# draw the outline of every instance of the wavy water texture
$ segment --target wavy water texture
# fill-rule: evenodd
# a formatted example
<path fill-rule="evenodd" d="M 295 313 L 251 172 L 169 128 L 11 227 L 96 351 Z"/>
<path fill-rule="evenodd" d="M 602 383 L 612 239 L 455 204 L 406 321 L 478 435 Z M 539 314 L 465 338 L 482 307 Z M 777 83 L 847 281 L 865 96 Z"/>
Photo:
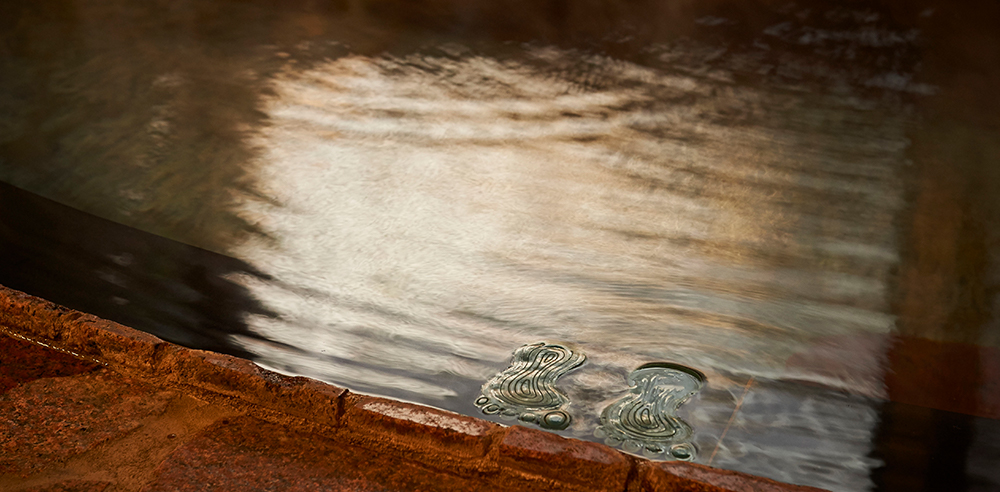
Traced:
<path fill-rule="evenodd" d="M 0 45 L 0 179 L 78 209 L 239 259 L 220 285 L 163 281 L 172 302 L 148 308 L 134 289 L 119 246 L 98 247 L 100 271 L 82 269 L 113 289 L 94 293 L 110 314 L 126 303 L 183 344 L 208 325 L 264 366 L 370 392 L 482 416 L 475 402 L 515 348 L 541 339 L 587 353 L 587 366 L 557 379 L 568 416 L 563 434 L 592 440 L 603 409 L 630 395 L 626 376 L 649 361 L 670 361 L 705 372 L 706 386 L 676 413 L 690 428 L 694 460 L 835 490 L 866 490 L 878 461 L 869 457 L 883 388 L 883 359 L 895 322 L 889 294 L 901 253 L 899 226 L 910 220 L 901 180 L 909 175 L 914 100 L 938 91 L 916 76 L 925 40 L 917 29 L 897 27 L 890 10 L 861 5 L 759 6 L 705 2 L 618 2 L 610 11 L 592 2 L 567 3 L 567 23 L 545 26 L 535 2 L 487 2 L 524 7 L 481 17 L 490 10 L 464 3 L 438 37 L 425 26 L 379 24 L 389 10 L 418 15 L 422 9 L 380 0 L 383 10 L 358 8 L 373 2 L 275 4 L 254 0 L 193 3 L 57 0 L 4 3 Z M 134 264 L 202 280 L 200 270 L 162 262 L 157 249 Z M 208 293 L 222 291 L 244 300 L 223 308 Z M 911 303 L 948 298 L 953 290 L 946 285 Z M 60 238 L 52 256 L 80 257 Z M 520 36 L 494 31 L 503 15 Z M 934 273 L 943 268 L 930 256 L 920 261 Z M 976 162 L 970 152 L 941 162 Z M 929 237 L 954 214 L 927 225 Z M 33 255 L 55 272 L 65 264 Z M 25 270 L 24 278 L 45 279 L 40 270 Z M 16 251 L 39 255 L 30 241 Z M 905 254 L 939 251 L 936 243 Z M 919 291 L 927 274 L 908 280 Z"/>
<path fill-rule="evenodd" d="M 278 248 L 250 242 L 239 255 L 251 259 L 282 282 L 246 281 L 283 316 L 254 322 L 262 334 L 290 346 L 314 346 L 315 337 L 338 337 L 338 359 L 390 369 L 409 343 L 426 355 L 413 361 L 409 371 L 449 371 L 470 379 L 487 379 L 512 343 L 540 337 L 573 340 L 621 368 L 664 353 L 699 366 L 779 377 L 787 375 L 783 362 L 809 340 L 855 333 L 887 333 L 891 327 L 883 281 L 897 258 L 891 217 L 902 202 L 894 168 L 905 164 L 902 122 L 874 111 L 857 98 L 760 90 L 592 56 L 546 48 L 527 50 L 524 62 L 472 56 L 348 57 L 280 81 L 268 111 L 271 121 L 258 146 L 268 149 L 258 182 L 281 206 L 254 202 L 243 211 L 279 242 Z M 345 364 L 333 361 L 300 370 L 334 378 Z M 843 383 L 880 393 L 861 366 L 858 378 Z"/>
<path fill-rule="evenodd" d="M 835 364 L 841 369 L 786 363 L 814 342 L 892 331 L 886 281 L 898 259 L 893 220 L 903 201 L 897 172 L 906 165 L 905 115 L 893 103 L 790 84 L 744 85 L 732 81 L 740 66 L 754 62 L 732 56 L 732 69 L 699 70 L 698 46 L 655 47 L 660 64 L 644 65 L 568 50 L 528 46 L 510 56 L 484 56 L 454 44 L 407 56 L 348 56 L 280 77 L 266 109 L 270 123 L 253 145 L 266 149 L 257 182 L 274 203 L 250 202 L 241 212 L 277 241 L 245 244 L 238 254 L 281 282 L 241 279 L 279 317 L 253 317 L 247 322 L 264 341 L 237 338 L 237 342 L 274 368 L 466 412 L 480 385 L 502 369 L 511 347 L 541 339 L 572 341 L 589 355 L 588 370 L 567 375 L 563 387 L 575 406 L 570 435 L 591 437 L 602 408 L 621 396 L 623 375 L 650 360 L 669 360 L 704 370 L 717 391 L 737 393 L 745 376 L 809 380 L 871 396 L 882 396 L 879 343 L 868 344 Z M 729 416 L 695 421 L 709 447 Z M 808 458 L 838 466 L 843 450 L 816 449 Z M 854 421 L 855 432 L 870 432 L 871 421 Z M 867 444 L 858 441 L 848 455 L 865 455 Z M 718 460 L 729 460 L 728 448 L 721 448 Z M 807 458 L 785 455 L 774 462 Z"/>

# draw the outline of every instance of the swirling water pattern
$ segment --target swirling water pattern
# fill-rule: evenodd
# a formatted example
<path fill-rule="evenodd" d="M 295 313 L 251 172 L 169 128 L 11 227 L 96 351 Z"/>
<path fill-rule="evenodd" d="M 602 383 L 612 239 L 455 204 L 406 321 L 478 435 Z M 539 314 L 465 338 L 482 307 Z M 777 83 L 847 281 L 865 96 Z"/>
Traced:
<path fill-rule="evenodd" d="M 510 367 L 495 376 L 483 386 L 481 397 L 476 400 L 476 405 L 487 415 L 498 414 L 503 418 L 517 418 L 523 421 L 535 423 L 547 429 L 565 429 L 571 423 L 571 416 L 563 409 L 570 401 L 555 385 L 557 379 L 583 364 L 586 358 L 584 354 L 573 351 L 563 346 L 538 342 L 525 345 L 514 351 Z"/>
<path fill-rule="evenodd" d="M 602 413 L 600 426 L 594 434 L 605 439 L 606 444 L 623 447 L 627 451 L 653 457 L 666 454 L 668 458 L 689 461 L 695 458 L 695 448 L 690 442 L 693 432 L 692 427 L 676 415 L 678 408 L 701 389 L 705 380 L 704 374 L 691 368 L 671 363 L 658 362 L 643 365 L 629 375 L 628 380 L 631 389 L 629 394 L 606 407 Z"/>

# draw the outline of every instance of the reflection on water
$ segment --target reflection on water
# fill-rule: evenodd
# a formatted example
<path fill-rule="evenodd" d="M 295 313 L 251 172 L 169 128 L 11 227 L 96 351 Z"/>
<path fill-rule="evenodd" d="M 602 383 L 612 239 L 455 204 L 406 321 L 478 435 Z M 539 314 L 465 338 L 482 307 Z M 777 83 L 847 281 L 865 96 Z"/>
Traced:
<path fill-rule="evenodd" d="M 505 369 L 511 350 L 543 339 L 587 354 L 587 366 L 558 378 L 573 417 L 563 434 L 592 440 L 603 410 L 628 395 L 627 375 L 650 361 L 667 361 L 704 371 L 706 384 L 674 417 L 691 426 L 696 461 L 835 490 L 889 489 L 906 465 L 890 446 L 911 421 L 930 429 L 941 415 L 961 415 L 990 430 L 1000 406 L 993 395 L 997 333 L 988 314 L 996 233 L 988 220 L 998 209 L 985 183 L 1000 182 L 988 165 L 999 154 L 986 124 L 936 101 L 966 101 L 965 89 L 981 83 L 939 74 L 981 72 L 974 59 L 948 56 L 966 49 L 935 9 L 897 9 L 890 3 L 762 7 L 648 1 L 615 7 L 554 1 L 524 6 L 513 0 L 463 6 L 440 0 L 416 9 L 381 1 L 315 2 L 106 2 L 6 2 L 0 51 L 0 180 L 107 219 L 236 259 L 166 241 L 141 262 L 128 244 L 165 241 L 125 228 L 97 237 L 68 226 L 46 229 L 44 219 L 73 223 L 69 211 L 25 198 L 4 200 L 3 241 L 26 266 L 4 269 L 0 282 L 132 324 L 182 343 L 243 353 L 269 367 L 474 415 L 482 384 Z M 963 355 L 957 369 L 933 372 L 914 362 Z M 960 440 L 929 434 L 927 439 L 973 450 L 985 429 Z M 142 277 L 170 294 L 145 295 L 129 286 Z M 61 288 L 57 263 L 87 288 Z M 964 399 L 941 397 L 957 387 Z M 170 307 L 200 305 L 195 314 Z"/>
<path fill-rule="evenodd" d="M 256 34 L 247 28 L 232 40 L 213 31 L 206 14 L 165 1 L 142 7 L 113 2 L 52 1 L 48 2 L 5 2 L 0 85 L 0 144 L 3 150 L 0 179 L 83 210 L 154 233 L 218 251 L 253 230 L 252 225 L 228 212 L 244 195 L 255 195 L 252 178 L 254 149 L 243 144 L 245 134 L 265 118 L 254 106 L 268 74 L 279 66 L 279 62 L 263 62 L 238 46 Z M 253 71 L 246 64 L 256 61 Z"/>
<path fill-rule="evenodd" d="M 480 381 L 491 372 L 476 361 L 499 361 L 513 344 L 538 339 L 573 340 L 620 372 L 653 358 L 773 376 L 785 375 L 784 361 L 811 338 L 860 332 L 887 333 L 892 326 L 884 280 L 897 259 L 893 219 L 902 199 L 896 169 L 905 165 L 903 118 L 857 98 L 763 89 L 674 72 L 686 67 L 668 63 L 662 70 L 560 50 L 525 48 L 516 59 L 418 54 L 405 59 L 346 57 L 275 82 L 276 95 L 265 109 L 271 117 L 260 138 L 262 182 L 276 205 L 256 203 L 242 213 L 277 241 L 274 246 L 248 241 L 236 253 L 283 282 L 247 282 L 248 287 L 284 316 L 250 320 L 257 332 L 299 348 L 319 330 L 330 336 L 340 361 L 284 368 L 344 380 L 357 364 L 370 364 L 354 384 L 366 384 L 375 367 L 392 367 L 413 357 L 399 348 L 417 339 L 428 357 L 408 367 L 411 374 L 448 371 Z M 848 377 L 842 384 L 869 386 L 865 391 L 877 395 L 880 382 Z M 454 353 L 470 358 L 441 361 L 434 355 Z M 390 334 L 395 344 L 369 343 Z"/>
<path fill-rule="evenodd" d="M 884 396 L 879 361 L 885 347 L 874 342 L 848 355 L 834 376 L 785 362 L 812 343 L 834 337 L 889 334 L 893 326 L 886 281 L 899 257 L 894 219 L 903 202 L 899 174 L 906 165 L 905 107 L 891 98 L 884 101 L 781 85 L 736 84 L 735 69 L 721 63 L 707 76 L 687 64 L 697 46 L 653 46 L 653 61 L 644 65 L 554 48 L 520 47 L 494 57 L 450 45 L 407 56 L 347 56 L 278 78 L 265 110 L 271 117 L 259 136 L 261 180 L 274 202 L 242 209 L 275 243 L 246 242 L 235 253 L 280 281 L 241 281 L 279 317 L 252 316 L 248 321 L 258 340 L 234 340 L 271 367 L 470 412 L 460 399 L 501 368 L 510 347 L 540 339 L 575 342 L 589 357 L 588 369 L 567 375 L 562 383 L 574 406 L 570 435 L 590 439 L 602 410 L 625 391 L 624 376 L 643 363 L 665 359 L 705 370 L 716 389 L 738 394 L 746 376 L 814 381 L 871 397 Z M 810 459 L 838 469 L 868 453 L 867 442 L 852 441 L 840 448 L 817 448 L 789 456 L 780 447 L 761 450 L 775 465 L 759 472 L 772 475 L 789 460 Z M 728 417 L 718 420 L 691 418 L 705 449 L 714 449 Z M 875 408 L 868 419 L 836 420 L 853 433 L 871 433 Z M 731 449 L 720 446 L 715 460 L 730 463 Z"/>

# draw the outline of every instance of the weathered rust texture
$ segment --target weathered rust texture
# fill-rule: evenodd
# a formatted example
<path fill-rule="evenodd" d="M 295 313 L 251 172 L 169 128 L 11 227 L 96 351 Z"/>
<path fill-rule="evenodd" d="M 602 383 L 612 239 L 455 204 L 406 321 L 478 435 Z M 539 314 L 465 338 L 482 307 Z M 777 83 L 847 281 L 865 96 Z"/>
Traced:
<path fill-rule="evenodd" d="M 665 471 L 651 462 L 640 462 L 637 467 L 637 479 L 631 490 L 639 492 L 658 492 L 662 491 L 681 492 L 748 492 L 754 489 L 729 489 L 696 480 L 687 479 Z"/>
<path fill-rule="evenodd" d="M 272 410 L 331 426 L 337 426 L 340 410 L 340 399 L 346 390 L 308 378 L 287 376 L 261 368 L 252 362 L 228 355 L 198 350 L 170 350 L 160 363 L 160 373 L 173 383 L 191 385 L 212 392 L 236 398 Z"/>
<path fill-rule="evenodd" d="M 10 338 L 0 345 L 0 395 L 19 385 L 36 379 L 43 378 L 75 375 L 96 370 L 101 365 L 91 362 L 85 361 L 71 355 L 50 350 L 29 341 Z"/>
<path fill-rule="evenodd" d="M 450 469 L 474 472 L 490 471 L 496 468 L 494 464 L 484 460 L 496 433 L 502 430 L 499 425 L 479 419 L 424 406 L 368 396 L 350 395 L 346 400 L 344 430 L 349 441 L 369 447 L 392 449 L 418 460 L 446 465 Z"/>
<path fill-rule="evenodd" d="M 692 490 L 715 490 L 757 492 L 822 492 L 822 489 L 811 487 L 790 485 L 768 479 L 692 463 L 670 462 L 652 463 L 650 465 L 658 470 L 660 475 L 681 486 L 692 487 L 696 484 L 703 485 L 704 489 L 696 488 Z"/>
<path fill-rule="evenodd" d="M 391 449 L 375 449 L 359 447 L 336 440 L 303 433 L 291 428 L 248 417 L 223 420 L 209 427 L 170 455 L 158 468 L 155 479 L 144 488 L 145 492 L 170 491 L 239 490 L 243 491 L 274 490 L 299 491 L 375 491 L 394 490 L 493 491 L 499 488 L 521 488 L 525 490 L 539 490 L 538 482 L 523 476 L 511 476 L 501 483 L 494 474 L 457 473 L 453 470 L 433 469 Z M 541 488 L 547 490 L 580 490 L 553 481 Z"/>
<path fill-rule="evenodd" d="M 142 421 L 148 417 L 162 413 L 173 395 L 155 387 L 102 370 L 98 372 L 69 377 L 44 378 L 19 386 L 0 396 L 0 474 L 30 475 L 51 467 L 73 456 L 84 453 L 105 442 L 119 438 L 140 426 Z"/>
<path fill-rule="evenodd" d="M 155 372 L 157 363 L 161 358 L 161 352 L 179 348 L 156 337 L 119 324 L 61 306 L 45 300 L 0 285 L 0 325 L 25 337 L 39 339 L 65 350 L 78 354 L 83 358 L 90 358 L 119 367 L 151 373 Z"/>
<path fill-rule="evenodd" d="M 23 492 L 104 492 L 109 486 L 114 485 L 110 482 L 102 481 L 72 480 L 65 481 L 49 485 L 28 488 L 23 490 Z"/>
<path fill-rule="evenodd" d="M 503 467 L 531 473 L 538 473 L 555 480 L 561 480 L 586 486 L 592 490 L 621 490 L 621 485 L 625 483 L 633 466 L 634 459 L 611 448 L 600 444 L 564 438 L 554 434 L 518 426 L 508 428 L 498 446 L 498 459 Z"/>

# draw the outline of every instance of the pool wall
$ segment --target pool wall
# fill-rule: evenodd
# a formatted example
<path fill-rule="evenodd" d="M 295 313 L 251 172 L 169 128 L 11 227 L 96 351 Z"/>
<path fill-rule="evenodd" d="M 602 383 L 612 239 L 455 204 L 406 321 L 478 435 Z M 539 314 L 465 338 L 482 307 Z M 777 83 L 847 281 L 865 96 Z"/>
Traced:
<path fill-rule="evenodd" d="M 263 369 L 246 359 L 200 350 L 191 350 L 119 324 L 52 303 L 0 285 L 0 329 L 6 337 L 2 372 L 17 372 L 14 368 L 27 352 L 40 351 L 33 366 L 51 366 L 35 370 L 34 377 L 14 376 L 14 383 L 0 388 L 0 408 L 11 405 L 22 410 L 17 418 L 37 427 L 37 440 L 42 444 L 10 455 L 15 464 L 0 462 L 0 488 L 31 490 L 30 487 L 91 483 L 95 490 L 179 490 L 186 488 L 175 481 L 191 474 L 176 473 L 181 464 L 203 463 L 221 452 L 207 451 L 206 438 L 215 446 L 230 433 L 237 437 L 241 425 L 254 436 L 238 439 L 210 480 L 246 487 L 260 476 L 277 473 L 292 491 L 303 488 L 281 475 L 303 467 L 302 471 L 356 484 L 363 491 L 364 467 L 379 473 L 396 468 L 406 472 L 398 488 L 489 489 L 522 485 L 529 490 L 807 491 L 820 489 L 783 484 L 754 476 L 681 462 L 650 462 L 598 444 L 520 426 L 508 426 L 419 405 L 356 393 L 306 377 L 291 377 Z M 48 448 L 68 439 L 46 423 L 45 411 L 62 397 L 46 385 L 40 405 L 27 388 L 39 387 L 39 381 L 80 378 L 63 387 L 69 393 L 91 391 L 75 398 L 87 400 L 94 392 L 86 389 L 93 377 L 103 377 L 112 400 L 141 400 L 147 390 L 150 401 L 166 398 L 164 414 L 204 424 L 177 439 L 173 432 L 169 448 L 152 446 L 160 451 L 160 459 L 144 459 L 143 466 L 148 470 L 131 474 L 152 479 L 145 481 L 135 478 L 114 484 L 115 473 L 82 482 L 58 464 L 117 441 L 135 440 L 147 420 L 138 419 L 132 429 L 127 418 L 103 442 L 64 442 L 59 460 Z M 328 477 L 342 472 L 316 461 L 317 444 L 371 452 L 343 476 Z M 267 467 L 249 467 L 246 460 L 288 447 L 278 472 Z M 285 436 L 253 448 L 251 438 L 291 432 L 299 438 L 289 441 Z M 181 413 L 169 409 L 183 407 L 178 401 L 192 398 L 198 412 Z M 92 369 L 66 371 L 54 366 L 88 364 Z M 144 457 L 143 441 L 128 450 Z M 20 424 L 0 421 L 0 427 Z M 34 398 L 34 407 L 23 403 Z M 99 376 L 83 376 L 89 370 Z"/>

